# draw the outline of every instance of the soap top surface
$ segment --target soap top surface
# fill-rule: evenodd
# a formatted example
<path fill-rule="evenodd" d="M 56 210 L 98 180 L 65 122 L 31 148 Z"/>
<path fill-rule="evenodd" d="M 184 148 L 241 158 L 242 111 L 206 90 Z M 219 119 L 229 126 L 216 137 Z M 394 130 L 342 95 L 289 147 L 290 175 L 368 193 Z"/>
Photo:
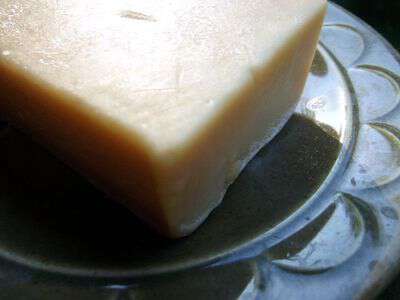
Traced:
<path fill-rule="evenodd" d="M 96 113 L 110 117 L 138 134 L 155 150 L 164 151 L 184 144 L 212 119 L 218 110 L 226 105 L 244 89 L 257 85 L 257 70 L 273 62 L 276 53 L 283 49 L 291 37 L 326 5 L 326 0 L 149 0 L 145 1 L 117 0 L 110 1 L 96 0 L 85 1 L 77 0 L 41 0 L 37 1 L 19 0 L 3 0 L 0 9 L 0 60 L 17 67 L 52 87 L 75 97 L 65 97 L 64 101 L 78 101 L 79 105 Z"/>

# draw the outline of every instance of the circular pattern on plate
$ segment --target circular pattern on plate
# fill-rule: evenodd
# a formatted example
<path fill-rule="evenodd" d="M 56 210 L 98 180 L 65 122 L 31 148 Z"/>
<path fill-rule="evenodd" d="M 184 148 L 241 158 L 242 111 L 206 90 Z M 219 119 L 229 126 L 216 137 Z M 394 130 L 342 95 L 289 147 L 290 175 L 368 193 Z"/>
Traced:
<path fill-rule="evenodd" d="M 399 178 L 400 174 L 400 136 L 396 129 L 383 125 L 373 124 L 362 125 L 359 131 L 357 144 L 350 164 L 346 172 L 346 176 L 345 183 L 343 187 L 345 190 L 364 189 L 378 187 L 385 185 Z"/>
<path fill-rule="evenodd" d="M 288 258 L 275 260 L 273 262 L 280 267 L 293 272 L 306 273 L 313 273 L 322 272 L 338 266 L 346 261 L 357 252 L 362 245 L 365 233 L 365 222 L 360 211 L 345 195 L 339 194 L 336 198 L 333 211 L 324 225 L 305 246 L 305 247 L 293 255 L 288 254 Z"/>
<path fill-rule="evenodd" d="M 356 62 L 359 57 L 363 54 L 365 48 L 365 44 L 363 36 L 356 28 L 350 25 L 346 24 L 328 24 L 323 27 L 321 34 L 321 40 L 330 50 L 333 54 L 340 62 L 344 66 L 349 66 Z"/>
<path fill-rule="evenodd" d="M 356 88 L 355 92 L 359 104 L 360 112 L 360 118 L 362 122 L 368 122 L 379 118 L 390 112 L 398 106 L 400 102 L 400 81 L 399 77 L 389 71 L 379 67 L 371 66 L 359 66 L 356 68 L 348 70 L 353 84 Z"/>

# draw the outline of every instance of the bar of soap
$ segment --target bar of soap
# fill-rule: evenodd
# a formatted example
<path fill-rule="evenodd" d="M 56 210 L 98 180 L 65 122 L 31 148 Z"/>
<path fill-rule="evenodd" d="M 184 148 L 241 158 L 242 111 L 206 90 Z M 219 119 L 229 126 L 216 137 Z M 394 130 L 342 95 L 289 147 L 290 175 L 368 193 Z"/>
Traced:
<path fill-rule="evenodd" d="M 194 231 L 221 201 L 228 187 L 255 153 L 279 131 L 290 116 L 302 91 L 312 60 L 326 8 L 326 0 L 179 0 L 175 1 L 153 0 L 142 1 L 122 0 L 75 0 L 55 1 L 2 0 L 0 11 L 0 116 L 20 128 L 45 145 L 63 160 L 162 234 L 174 238 L 187 235 Z"/>

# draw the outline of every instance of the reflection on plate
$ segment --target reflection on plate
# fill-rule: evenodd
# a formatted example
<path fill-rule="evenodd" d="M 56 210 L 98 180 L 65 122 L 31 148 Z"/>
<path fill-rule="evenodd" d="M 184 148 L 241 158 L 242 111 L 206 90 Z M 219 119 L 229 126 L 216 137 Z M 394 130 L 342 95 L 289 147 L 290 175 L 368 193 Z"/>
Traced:
<path fill-rule="evenodd" d="M 400 58 L 372 29 L 340 8 L 330 5 L 314 64 L 296 114 L 280 134 L 255 157 L 229 191 L 223 203 L 194 235 L 178 241 L 168 241 L 154 235 L 123 208 L 107 199 L 68 168 L 20 133 L 0 124 L 0 235 L 0 299 L 190 299 L 343 299 L 373 297 L 391 278 L 397 269 L 400 256 L 399 222 L 400 202 Z"/>

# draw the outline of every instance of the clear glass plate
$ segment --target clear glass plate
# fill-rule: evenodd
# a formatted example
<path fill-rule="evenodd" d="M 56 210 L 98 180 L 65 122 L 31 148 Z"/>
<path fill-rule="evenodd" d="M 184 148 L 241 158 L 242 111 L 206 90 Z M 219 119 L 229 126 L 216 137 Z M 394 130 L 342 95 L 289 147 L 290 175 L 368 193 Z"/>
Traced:
<path fill-rule="evenodd" d="M 168 241 L 157 237 L 123 208 L 107 199 L 68 168 L 26 137 L 3 124 L 0 130 L 0 188 L 0 299 L 226 299 L 336 299 L 371 298 L 381 290 L 398 270 L 400 254 L 400 60 L 396 52 L 370 27 L 342 9 L 330 4 L 316 57 L 297 112 L 280 134 L 255 157 L 230 189 L 221 206 L 217 208 L 204 225 L 190 237 L 176 241 Z"/>

